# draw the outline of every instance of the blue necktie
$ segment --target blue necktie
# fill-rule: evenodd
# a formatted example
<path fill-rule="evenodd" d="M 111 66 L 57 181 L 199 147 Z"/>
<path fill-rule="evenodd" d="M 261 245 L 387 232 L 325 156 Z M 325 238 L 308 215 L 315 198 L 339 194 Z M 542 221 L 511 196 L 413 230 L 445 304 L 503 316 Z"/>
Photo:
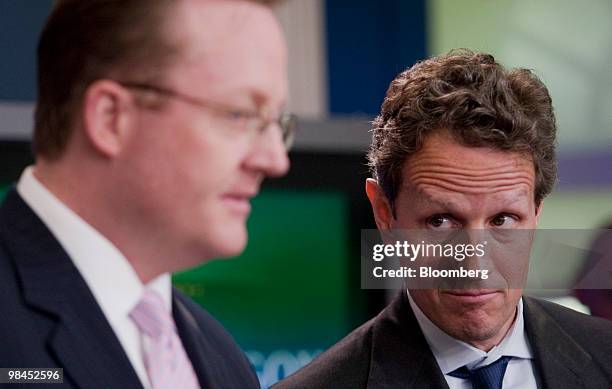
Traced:
<path fill-rule="evenodd" d="M 473 389 L 502 389 L 503 378 L 509 361 L 512 357 L 505 356 L 486 366 L 477 369 L 471 370 L 464 366 L 448 374 L 457 378 L 468 379 L 472 384 Z"/>

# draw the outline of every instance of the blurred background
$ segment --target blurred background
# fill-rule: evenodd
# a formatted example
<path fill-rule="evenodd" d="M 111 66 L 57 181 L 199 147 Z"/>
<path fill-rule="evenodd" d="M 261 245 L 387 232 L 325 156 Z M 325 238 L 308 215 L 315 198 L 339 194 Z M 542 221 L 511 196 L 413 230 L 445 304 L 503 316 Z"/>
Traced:
<path fill-rule="evenodd" d="M 287 0 L 275 9 L 288 35 L 290 58 L 290 108 L 301 117 L 301 127 L 292 157 L 292 170 L 286 178 L 267 182 L 261 195 L 254 201 L 254 211 L 249 221 L 250 241 L 245 253 L 234 260 L 215 261 L 174 277 L 175 285 L 195 298 L 224 324 L 251 358 L 264 388 L 303 365 L 381 309 L 388 295 L 384 290 L 361 290 L 359 282 L 360 229 L 375 228 L 363 188 L 367 172 L 364 155 L 369 143 L 369 124 L 379 109 L 387 87 L 396 74 L 421 59 L 459 47 L 488 52 L 509 67 L 528 67 L 541 77 L 552 93 L 559 129 L 559 182 L 553 195 L 545 201 L 541 228 L 593 229 L 606 226 L 612 218 L 612 72 L 608 71 L 612 56 L 612 2 L 605 0 L 573 1 L 569 0 L 515 1 L 461 0 Z M 35 49 L 38 35 L 51 6 L 52 0 L 20 1 L 0 0 L 0 195 L 17 180 L 22 169 L 32 161 L 29 142 L 32 129 L 32 111 L 35 98 Z M 566 289 L 531 291 L 587 312 Z M 578 269 L 558 266 L 550 272 L 572 281 Z"/>

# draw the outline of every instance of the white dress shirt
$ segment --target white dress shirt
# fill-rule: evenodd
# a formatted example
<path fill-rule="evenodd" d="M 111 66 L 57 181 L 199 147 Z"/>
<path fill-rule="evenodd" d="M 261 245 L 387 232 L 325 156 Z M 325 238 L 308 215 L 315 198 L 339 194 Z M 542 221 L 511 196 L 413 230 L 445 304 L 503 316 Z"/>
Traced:
<path fill-rule="evenodd" d="M 150 384 L 144 364 L 143 355 L 147 345 L 129 314 L 139 301 L 145 288 L 154 290 L 161 296 L 167 309 L 171 314 L 171 282 L 169 273 L 164 273 L 144 286 L 130 263 L 112 243 L 70 209 L 48 190 L 34 175 L 33 167 L 28 167 L 23 173 L 17 185 L 18 193 L 49 229 L 67 253 L 84 279 L 127 355 L 140 380 L 145 388 L 150 388 Z"/>
<path fill-rule="evenodd" d="M 502 341 L 488 352 L 480 350 L 462 341 L 455 339 L 443 331 L 432 322 L 427 317 L 416 304 L 408 292 L 409 301 L 421 329 L 447 382 L 450 389 L 471 389 L 472 385 L 469 380 L 455 377 L 448 375 L 455 370 L 467 365 L 468 369 L 475 369 L 491 364 L 503 356 L 513 357 L 508 364 L 503 381 L 503 389 L 538 389 L 533 364 L 533 356 L 524 330 L 523 303 L 520 298 L 517 308 L 517 313 L 515 321 Z"/>

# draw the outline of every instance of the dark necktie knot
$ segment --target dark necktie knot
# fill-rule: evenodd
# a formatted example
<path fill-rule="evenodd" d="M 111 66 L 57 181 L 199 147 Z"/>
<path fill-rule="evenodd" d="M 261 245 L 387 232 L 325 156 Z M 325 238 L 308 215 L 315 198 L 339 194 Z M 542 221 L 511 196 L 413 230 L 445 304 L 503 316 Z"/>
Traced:
<path fill-rule="evenodd" d="M 502 389 L 503 378 L 508 364 L 512 357 L 505 356 L 488 365 L 477 369 L 470 370 L 465 366 L 455 370 L 448 374 L 457 378 L 468 379 L 472 384 L 473 389 Z"/>

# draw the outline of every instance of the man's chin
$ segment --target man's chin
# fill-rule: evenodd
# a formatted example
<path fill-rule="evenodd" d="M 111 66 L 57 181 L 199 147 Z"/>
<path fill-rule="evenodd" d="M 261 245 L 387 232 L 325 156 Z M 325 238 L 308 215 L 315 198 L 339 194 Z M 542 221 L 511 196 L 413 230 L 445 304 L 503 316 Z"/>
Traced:
<path fill-rule="evenodd" d="M 243 225 L 236 228 L 226 230 L 219 234 L 219 237 L 213 242 L 211 242 L 214 252 L 213 258 L 221 258 L 234 257 L 239 255 L 246 249 L 248 238 L 246 227 Z"/>
<path fill-rule="evenodd" d="M 452 336 L 476 347 L 481 348 L 480 346 L 493 340 L 496 343 L 495 339 L 504 337 L 501 333 L 509 318 L 502 317 L 500 312 L 496 312 L 493 316 L 484 309 L 475 308 L 470 310 L 464 311 L 460 314 L 454 315 L 454 324 L 452 330 L 453 333 L 448 333 Z"/>
<path fill-rule="evenodd" d="M 482 342 L 491 339 L 497 335 L 503 325 L 502 323 L 497 323 L 492 320 L 483 320 L 479 321 L 475 320 L 466 320 L 461 323 L 461 327 L 457 337 L 467 343 Z"/>

